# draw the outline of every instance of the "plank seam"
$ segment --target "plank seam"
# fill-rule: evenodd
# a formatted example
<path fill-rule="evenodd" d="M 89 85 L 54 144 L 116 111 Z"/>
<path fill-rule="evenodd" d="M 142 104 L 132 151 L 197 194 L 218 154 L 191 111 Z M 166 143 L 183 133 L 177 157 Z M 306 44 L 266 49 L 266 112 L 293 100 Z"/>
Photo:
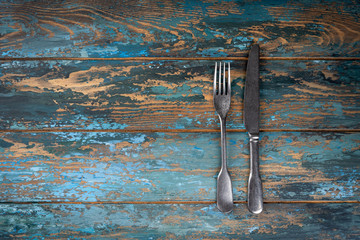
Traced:
<path fill-rule="evenodd" d="M 100 202 L 102 201 L 96 202 L 72 202 L 63 201 L 41 202 L 25 202 L 10 201 L 6 202 L 0 202 L 0 204 L 17 204 L 21 205 L 40 204 L 145 204 L 160 204 L 158 205 L 165 204 L 215 204 L 217 201 L 118 201 Z M 349 203 L 360 204 L 360 201 L 353 200 L 343 201 L 333 200 L 335 201 L 329 200 L 304 200 L 302 201 L 264 201 L 264 204 L 326 204 L 330 204 Z M 234 201 L 235 204 L 246 204 L 248 201 Z"/>
<path fill-rule="evenodd" d="M 4 57 L 0 59 L 0 61 L 51 61 L 67 60 L 84 61 L 153 61 L 176 60 L 193 60 L 197 61 L 202 60 L 211 60 L 215 61 L 224 60 L 246 61 L 249 59 L 246 57 L 125 57 L 103 58 L 98 58 L 66 57 L 28 57 L 20 58 Z M 260 60 L 279 61 L 277 60 L 286 61 L 295 61 L 293 60 L 306 61 L 322 60 L 331 61 L 359 61 L 360 57 L 260 57 Z"/>
<path fill-rule="evenodd" d="M 174 133 L 207 133 L 220 132 L 220 129 L 4 129 L 0 131 L 0 133 L 40 133 L 63 132 L 107 132 L 128 133 L 161 133 L 165 132 Z M 360 132 L 360 129 L 260 129 L 260 132 L 330 132 L 351 133 L 356 132 L 354 133 Z M 246 132 L 246 129 L 227 129 L 227 132 Z"/>

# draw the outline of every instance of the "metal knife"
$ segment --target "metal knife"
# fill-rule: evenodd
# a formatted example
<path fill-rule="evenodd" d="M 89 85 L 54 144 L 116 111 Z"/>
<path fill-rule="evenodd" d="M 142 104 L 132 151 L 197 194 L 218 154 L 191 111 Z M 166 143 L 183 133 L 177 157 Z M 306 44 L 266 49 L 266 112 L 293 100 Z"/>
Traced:
<path fill-rule="evenodd" d="M 251 49 L 249 54 L 246 73 L 246 78 L 244 94 L 244 119 L 245 127 L 249 135 L 250 141 L 250 172 L 248 184 L 248 207 L 249 211 L 255 214 L 261 213 L 263 209 L 263 199 L 262 184 L 259 171 L 259 115 L 260 109 L 259 102 L 260 104 L 259 95 L 259 45 L 255 44 Z"/>

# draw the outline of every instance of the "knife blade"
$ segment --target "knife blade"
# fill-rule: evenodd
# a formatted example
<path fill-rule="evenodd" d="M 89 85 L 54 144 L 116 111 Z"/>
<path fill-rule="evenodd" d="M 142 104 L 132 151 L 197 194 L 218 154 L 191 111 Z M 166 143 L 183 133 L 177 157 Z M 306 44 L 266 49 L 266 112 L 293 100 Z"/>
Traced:
<path fill-rule="evenodd" d="M 262 186 L 259 168 L 259 131 L 260 109 L 259 84 L 259 56 L 260 48 L 258 44 L 255 44 L 251 49 L 249 54 L 246 73 L 246 77 L 244 95 L 244 123 L 250 139 L 250 171 L 248 185 L 248 208 L 250 212 L 257 214 L 261 213 L 263 209 L 263 199 Z"/>

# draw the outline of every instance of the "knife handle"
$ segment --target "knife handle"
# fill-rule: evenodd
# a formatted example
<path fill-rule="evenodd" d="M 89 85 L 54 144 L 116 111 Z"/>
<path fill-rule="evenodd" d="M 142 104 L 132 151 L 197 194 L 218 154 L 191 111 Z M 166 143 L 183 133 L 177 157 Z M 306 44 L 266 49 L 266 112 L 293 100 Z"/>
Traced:
<path fill-rule="evenodd" d="M 250 138 L 250 172 L 248 186 L 248 207 L 249 211 L 255 214 L 258 214 L 262 212 L 263 208 L 263 199 L 262 184 L 260 176 L 259 167 L 259 135 L 255 134 L 249 134 Z"/>

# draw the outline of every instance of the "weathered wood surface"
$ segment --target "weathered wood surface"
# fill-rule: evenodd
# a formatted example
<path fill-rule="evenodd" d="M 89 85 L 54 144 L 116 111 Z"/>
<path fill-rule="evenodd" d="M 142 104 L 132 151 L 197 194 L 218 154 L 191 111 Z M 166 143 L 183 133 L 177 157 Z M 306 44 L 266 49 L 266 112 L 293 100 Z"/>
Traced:
<path fill-rule="evenodd" d="M 220 165 L 220 133 L 61 133 L 1 133 L 0 198 L 2 202 L 14 201 L 18 202 L 55 201 L 85 202 L 102 201 L 215 201 L 216 179 Z M 360 133 L 262 133 L 261 137 L 260 156 L 265 201 L 312 200 L 359 200 L 360 159 Z M 235 201 L 245 201 L 247 194 L 247 182 L 249 171 L 248 138 L 246 133 L 228 133 L 228 146 L 229 170 L 232 176 Z"/>
<path fill-rule="evenodd" d="M 1 0 L 0 47 L 2 57 L 134 57 L 140 56 L 203 57 L 246 56 L 250 46 L 254 41 L 261 43 L 263 56 L 321 56 L 354 56 L 359 57 L 360 49 L 359 44 L 360 36 L 359 11 L 360 5 L 358 1 L 308 0 L 298 1 L 285 0 L 273 1 L 195 1 L 188 1 L 148 0 L 134 3 L 134 1 L 90 1 L 79 0 L 53 1 Z"/>
<path fill-rule="evenodd" d="M 322 239 L 358 239 L 360 234 L 360 213 L 358 204 L 264 204 L 265 211 L 260 215 L 251 215 L 244 204 L 237 204 L 233 213 L 227 215 L 219 212 L 214 204 L 180 205 L 162 205 L 94 204 L 36 204 L 28 205 L 0 204 L 0 233 L 4 238 L 19 239 L 39 239 L 43 238 L 78 239 L 163 239 L 272 239 Z"/>
<path fill-rule="evenodd" d="M 142 1 L 72 0 L 58 1 L 0 0 L 0 59 L 0 83 L 0 239 L 40 239 L 45 238 L 80 239 L 275 239 L 360 239 L 359 195 L 360 163 L 360 61 L 261 61 L 261 128 L 265 130 L 300 130 L 308 132 L 262 132 L 261 137 L 260 157 L 265 201 L 265 211 L 259 215 L 251 215 L 244 204 L 237 204 L 233 213 L 226 215 L 215 209 L 216 178 L 220 163 L 219 133 L 211 131 L 219 128 L 212 103 L 213 61 L 197 61 L 193 58 L 246 56 L 253 41 L 261 45 L 261 57 L 335 57 L 360 59 L 359 1 L 306 0 L 250 1 Z M 245 132 L 230 132 L 228 136 L 229 167 L 233 178 L 235 200 L 239 203 L 246 201 L 248 170 L 248 138 Z M 243 129 L 242 109 L 245 61 L 232 62 L 233 100 L 227 128 L 234 130 Z M 153 61 L 136 62 L 114 61 L 65 61 L 69 57 L 97 58 L 153 57 Z M 54 57 L 58 61 L 17 61 L 13 58 Z M 187 57 L 190 61 L 160 61 L 157 57 Z M 45 128 L 48 132 L 28 132 Z M 183 128 L 193 132 L 180 132 Z"/>
<path fill-rule="evenodd" d="M 0 108 L 1 116 L 0 129 L 130 129 L 150 129 L 154 130 L 169 129 L 219 129 L 219 122 L 214 112 L 212 93 L 214 61 L 161 61 L 147 62 L 83 61 L 14 61 L 1 63 L 0 70 Z M 264 129 L 308 129 L 337 128 L 360 129 L 360 63 L 356 61 L 263 61 L 261 65 L 261 120 L 260 127 Z M 246 61 L 234 61 L 232 65 L 232 104 L 228 119 L 228 129 L 243 129 L 243 91 Z"/>

